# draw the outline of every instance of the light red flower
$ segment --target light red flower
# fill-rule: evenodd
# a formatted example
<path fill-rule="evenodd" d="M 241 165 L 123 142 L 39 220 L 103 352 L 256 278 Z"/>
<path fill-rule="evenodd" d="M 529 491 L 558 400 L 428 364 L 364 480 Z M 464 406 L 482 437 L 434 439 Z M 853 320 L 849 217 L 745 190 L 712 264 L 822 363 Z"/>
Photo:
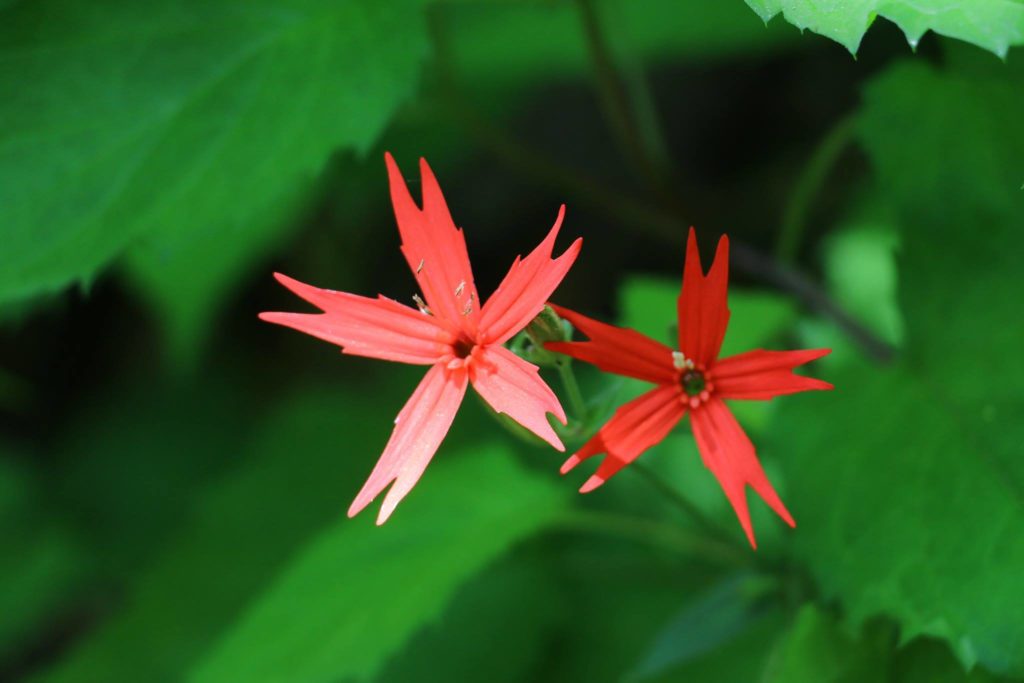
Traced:
<path fill-rule="evenodd" d="M 652 382 L 658 387 L 621 406 L 599 432 L 561 466 L 563 475 L 585 459 L 607 453 L 599 467 L 579 491 L 589 493 L 664 438 L 688 412 L 702 460 L 718 480 L 735 511 L 752 547 L 756 545 L 746 499 L 746 486 L 751 486 L 783 520 L 792 526 L 796 524 L 765 475 L 752 444 L 726 404 L 726 399 L 763 400 L 800 391 L 833 388 L 828 382 L 794 374 L 792 369 L 828 354 L 830 349 L 783 351 L 754 350 L 719 360 L 718 356 L 730 316 L 727 299 L 729 241 L 725 235 L 720 239 L 713 265 L 705 277 L 701 265 L 694 230 L 690 228 L 681 293 L 677 301 L 679 351 L 673 349 L 634 330 L 611 326 L 558 306 L 553 308 L 590 339 L 585 342 L 550 342 L 545 347 L 593 364 L 604 371 Z"/>
<path fill-rule="evenodd" d="M 259 314 L 262 320 L 286 326 L 341 346 L 343 353 L 431 367 L 395 420 L 395 428 L 374 470 L 348 510 L 349 517 L 356 515 L 393 482 L 379 512 L 377 524 L 385 522 L 401 499 L 414 487 L 448 431 L 469 384 L 498 412 L 504 413 L 559 450 L 565 449 L 545 416 L 551 412 L 564 424 L 567 419 L 557 397 L 539 376 L 538 369 L 501 345 L 523 329 L 542 309 L 575 260 L 582 242 L 579 238 L 560 256 L 552 260 L 552 250 L 565 213 L 563 204 L 547 237 L 527 258 L 516 259 L 495 292 L 482 306 L 475 286 L 462 230 L 455 227 L 436 178 L 424 159 L 420 160 L 423 208 L 416 205 L 391 154 L 386 155 L 391 197 L 406 259 L 422 291 L 425 301 L 417 299 L 419 311 L 380 295 L 376 299 L 313 287 L 279 274 L 274 276 L 286 287 L 324 312 L 315 314 L 273 312 Z"/>

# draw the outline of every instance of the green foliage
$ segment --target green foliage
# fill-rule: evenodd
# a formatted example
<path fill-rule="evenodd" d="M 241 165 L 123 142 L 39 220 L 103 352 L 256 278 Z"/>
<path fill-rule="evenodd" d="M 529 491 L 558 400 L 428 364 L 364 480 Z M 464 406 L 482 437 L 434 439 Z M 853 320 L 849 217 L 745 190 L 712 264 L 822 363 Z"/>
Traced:
<path fill-rule="evenodd" d="M 0 126 L 0 221 L 7 237 L 0 258 L 0 301 L 22 298 L 77 282 L 88 282 L 110 261 L 134 245 L 128 266 L 144 294 L 160 307 L 180 349 L 196 339 L 208 324 L 215 307 L 253 259 L 263 257 L 292 223 L 294 209 L 332 151 L 343 147 L 366 153 L 397 107 L 411 93 L 426 46 L 424 26 L 413 0 L 396 2 L 306 0 L 283 7 L 274 2 L 198 1 L 141 6 L 113 0 L 82 5 L 64 0 L 46 0 L 0 8 Z"/>
<path fill-rule="evenodd" d="M 439 3 L 435 10 L 442 19 L 450 42 L 452 65 L 460 77 L 492 86 L 499 83 L 505 86 L 535 79 L 550 79 L 586 75 L 591 71 L 585 36 L 579 20 L 579 9 L 575 2 L 559 0 L 553 2 Z M 740 52 L 766 50 L 786 43 L 789 37 L 781 30 L 764 30 L 742 7 L 730 2 L 709 4 L 696 0 L 650 0 L 640 3 L 617 0 L 600 0 L 594 4 L 601 21 L 616 28 L 613 34 L 617 51 L 633 58 L 643 58 L 656 63 L 679 57 L 703 58 Z M 531 36 L 529 49 L 524 49 L 523 35 Z"/>
<path fill-rule="evenodd" d="M 307 389 L 302 397 L 286 403 L 251 433 L 251 442 L 241 447 L 246 464 L 207 487 L 151 568 L 136 575 L 123 608 L 115 616 L 84 638 L 63 662 L 40 679 L 46 681 L 98 681 L 178 680 L 286 564 L 290 554 L 300 549 L 311 536 L 337 518 L 367 472 L 390 420 L 353 393 L 326 392 Z M 350 432 L 344 442 L 338 438 L 338 416 L 374 427 L 365 433 Z M 377 388 L 383 405 L 393 394 Z"/>
<path fill-rule="evenodd" d="M 780 13 L 790 22 L 802 30 L 807 29 L 833 39 L 855 54 L 865 33 L 878 15 L 890 20 L 900 27 L 912 47 L 916 47 L 923 34 L 928 31 L 970 42 L 1005 57 L 1010 46 L 1024 44 L 1024 4 L 1017 0 L 962 0 L 951 2 L 947 0 L 826 0 L 822 3 L 805 0 L 746 0 L 747 4 L 766 22 Z"/>
<path fill-rule="evenodd" d="M 780 639 L 765 670 L 762 680 L 766 683 L 856 683 L 885 680 L 888 644 L 883 641 L 876 643 L 870 639 L 856 640 L 843 633 L 833 619 L 812 606 L 806 606 L 799 612 L 787 633 Z"/>
<path fill-rule="evenodd" d="M 1024 673 L 1024 404 L 1019 302 L 1024 234 L 1024 72 L 1015 53 L 1003 64 L 981 50 L 938 37 L 917 55 L 899 41 L 878 40 L 860 62 L 775 20 L 767 27 L 741 2 L 586 0 L 506 2 L 330 0 L 187 0 L 151 3 L 0 0 L 0 670 L 0 679 L 50 681 L 517 681 L 685 683 L 1004 683 Z M 836 382 L 837 391 L 732 405 L 799 526 L 792 530 L 751 495 L 759 551 L 748 550 L 729 504 L 684 425 L 591 496 L 574 494 L 595 463 L 558 478 L 563 453 L 520 446 L 481 401 L 468 400 L 425 477 L 386 526 L 374 527 L 372 510 L 347 520 L 343 511 L 370 471 L 421 370 L 339 357 L 335 347 L 255 321 L 257 310 L 307 308 L 269 279 L 271 265 L 327 287 L 410 300 L 414 280 L 400 259 L 378 147 L 431 161 L 469 243 L 482 292 L 496 285 L 531 224 L 563 201 L 586 248 L 556 299 L 598 315 L 619 280 L 618 321 L 673 346 L 686 221 L 693 213 L 707 259 L 721 230 L 747 249 L 733 260 L 726 356 L 755 348 L 833 347 L 811 374 Z M 855 51 L 877 15 L 898 24 L 913 46 L 928 29 L 1002 54 L 1024 40 L 1023 1 L 748 0 L 765 22 L 778 13 Z M 563 432 L 570 453 L 643 383 L 614 379 L 577 364 L 588 418 Z M 828 306 L 801 307 L 816 286 L 871 334 L 899 349 L 895 362 L 875 363 Z M 556 367 L 542 372 L 571 414 Z M 801 285 L 781 276 L 770 254 L 781 254 Z M 164 375 L 166 354 L 194 372 Z M 724 533 L 711 539 L 688 505 Z M 110 268 L 118 281 L 88 286 Z M 403 164 L 414 195 L 416 170 Z"/>
<path fill-rule="evenodd" d="M 902 228 L 901 297 L 907 328 L 907 350 L 897 366 L 881 367 L 861 362 L 832 378 L 838 390 L 830 395 L 789 399 L 781 411 L 775 446 L 784 451 L 794 514 L 801 526 L 794 539 L 798 556 L 808 563 L 826 595 L 838 598 L 854 623 L 879 613 L 897 620 L 904 640 L 923 634 L 945 639 L 966 666 L 980 662 L 996 672 L 1024 674 L 1024 598 L 1019 581 L 1024 572 L 1024 500 L 1019 453 L 1024 402 L 1018 388 L 1024 380 L 1024 364 L 1012 326 L 1018 304 L 1008 293 L 1018 287 L 1024 196 L 1019 191 L 1019 159 L 1024 157 L 1024 91 L 986 66 L 951 75 L 912 65 L 891 70 L 869 86 L 860 134 L 879 176 L 881 191 L 895 205 Z M 939 146 L 934 135 L 954 124 L 960 134 Z"/>
<path fill-rule="evenodd" d="M 665 627 L 652 644 L 651 648 L 629 676 L 630 680 L 645 680 L 697 659 L 724 646 L 738 637 L 764 615 L 763 605 L 758 604 L 766 589 L 765 581 L 746 576 L 734 576 L 726 579 L 684 607 Z"/>
<path fill-rule="evenodd" d="M 463 585 L 454 596 L 442 615 L 424 626 L 414 639 L 388 662 L 374 679 L 383 683 L 398 681 L 415 681 L 419 683 L 450 683 L 454 681 L 472 681 L 487 671 L 487 681 L 495 683 L 518 683 L 542 677 L 547 647 L 571 621 L 566 598 L 546 565 L 538 560 L 535 554 L 522 554 L 500 561 Z"/>
<path fill-rule="evenodd" d="M 406 506 L 397 522 L 378 529 L 368 517 L 354 522 L 343 518 L 309 544 L 198 667 L 190 681 L 244 680 L 253 682 L 292 679 L 329 682 L 352 677 L 363 679 L 373 674 L 385 658 L 422 624 L 436 618 L 458 585 L 515 542 L 546 526 L 563 505 L 564 493 L 552 483 L 525 474 L 507 451 L 485 445 L 434 468 L 423 488 Z"/>
<path fill-rule="evenodd" d="M 91 559 L 69 527 L 46 503 L 38 482 L 11 459 L 5 449 L 0 448 L 4 457 L 0 459 L 0 536 L 3 540 L 3 551 L 0 558 L 0 671 L 9 656 L 28 638 L 43 627 L 47 620 L 60 612 L 91 570 Z"/>

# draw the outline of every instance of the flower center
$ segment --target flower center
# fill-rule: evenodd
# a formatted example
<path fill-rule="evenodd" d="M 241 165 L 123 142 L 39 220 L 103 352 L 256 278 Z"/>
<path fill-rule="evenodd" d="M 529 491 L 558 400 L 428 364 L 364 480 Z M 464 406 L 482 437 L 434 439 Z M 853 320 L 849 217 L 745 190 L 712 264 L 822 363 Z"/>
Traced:
<path fill-rule="evenodd" d="M 682 374 L 680 382 L 687 395 L 692 397 L 699 396 L 706 388 L 706 382 L 703 373 L 697 370 L 691 369 Z"/>
<path fill-rule="evenodd" d="M 471 354 L 475 345 L 473 341 L 465 337 L 461 337 L 454 342 L 452 346 L 455 357 L 459 359 L 467 359 Z"/>

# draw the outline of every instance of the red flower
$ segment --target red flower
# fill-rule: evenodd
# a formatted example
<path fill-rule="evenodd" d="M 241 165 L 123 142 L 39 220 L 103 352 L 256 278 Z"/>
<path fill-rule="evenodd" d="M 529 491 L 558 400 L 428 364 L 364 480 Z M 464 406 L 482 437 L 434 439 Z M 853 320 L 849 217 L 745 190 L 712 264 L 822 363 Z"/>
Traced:
<path fill-rule="evenodd" d="M 795 523 L 768 480 L 756 456 L 755 449 L 725 403 L 725 399 L 766 400 L 781 395 L 816 389 L 832 389 L 830 383 L 791 373 L 794 368 L 828 354 L 830 349 L 779 352 L 755 350 L 719 360 L 718 356 L 730 315 L 727 305 L 728 260 L 728 237 L 721 237 L 713 265 L 706 277 L 702 271 L 694 230 L 690 228 L 681 294 L 678 298 L 679 352 L 633 330 L 611 326 L 556 306 L 555 310 L 589 338 L 589 342 L 551 342 L 545 347 L 593 364 L 605 371 L 651 382 L 659 386 L 620 407 L 606 425 L 560 468 L 563 474 L 591 456 L 608 453 L 595 473 L 580 489 L 583 494 L 592 491 L 651 447 L 660 442 L 688 412 L 702 460 L 719 481 L 752 545 L 756 547 L 744 489 L 748 484 L 792 527 Z"/>
<path fill-rule="evenodd" d="M 421 288 L 425 302 L 416 297 L 419 311 L 380 295 L 376 299 L 316 288 L 276 273 L 277 281 L 322 310 L 323 314 L 261 313 L 262 320 L 291 327 L 342 347 L 343 353 L 431 367 L 395 420 L 395 427 L 378 463 L 347 512 L 353 517 L 394 481 L 376 520 L 381 525 L 417 482 L 448 431 L 469 383 L 498 413 L 504 413 L 558 449 L 565 449 L 545 417 L 551 412 L 564 424 L 567 418 L 554 393 L 539 376 L 537 367 L 519 358 L 501 345 L 525 327 L 541 310 L 576 258 L 582 243 L 579 238 L 558 259 L 550 258 L 564 214 L 564 204 L 548 236 L 527 258 L 516 260 L 494 294 L 481 307 L 473 277 L 462 230 L 455 227 L 438 183 L 425 160 L 420 161 L 423 192 L 423 210 L 415 204 L 392 156 L 386 153 L 391 197 L 402 242 L 402 251 Z"/>

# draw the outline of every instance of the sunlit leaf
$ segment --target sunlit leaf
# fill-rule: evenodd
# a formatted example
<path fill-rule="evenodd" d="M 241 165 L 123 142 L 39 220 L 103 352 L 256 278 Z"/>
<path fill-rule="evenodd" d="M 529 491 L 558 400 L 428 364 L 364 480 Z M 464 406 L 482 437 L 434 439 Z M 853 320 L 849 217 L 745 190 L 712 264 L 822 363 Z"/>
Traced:
<path fill-rule="evenodd" d="M 864 35 L 877 16 L 893 21 L 901 28 L 911 46 L 916 47 L 922 35 L 928 31 L 974 43 L 1004 58 L 1010 46 L 1024 44 L 1024 3 L 1014 0 L 829 0 L 815 2 L 805 0 L 746 0 L 747 4 L 766 22 L 780 13 L 790 22 L 802 30 L 808 29 L 837 41 L 855 54 Z"/>

